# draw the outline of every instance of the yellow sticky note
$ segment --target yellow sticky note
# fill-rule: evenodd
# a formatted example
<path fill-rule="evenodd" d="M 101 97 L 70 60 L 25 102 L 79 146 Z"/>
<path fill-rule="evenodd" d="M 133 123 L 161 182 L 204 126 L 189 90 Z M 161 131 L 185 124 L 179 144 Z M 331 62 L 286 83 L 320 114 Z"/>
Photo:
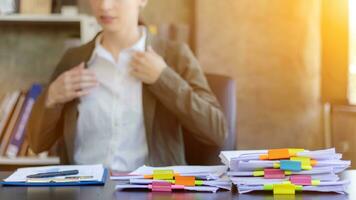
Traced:
<path fill-rule="evenodd" d="M 304 149 L 300 149 L 292 148 L 293 149 L 288 149 L 290 156 L 296 156 L 297 154 L 297 153 L 305 151 Z"/>
<path fill-rule="evenodd" d="M 295 161 L 300 161 L 302 164 L 302 169 L 305 170 L 310 170 L 312 169 L 311 158 L 305 157 L 291 157 L 290 160 Z"/>
<path fill-rule="evenodd" d="M 274 184 L 273 189 L 273 193 L 276 195 L 294 195 L 295 193 L 295 185 L 291 184 Z"/>
<path fill-rule="evenodd" d="M 172 170 L 154 170 L 153 173 L 153 179 L 158 180 L 172 180 L 174 176 L 174 171 Z"/>
<path fill-rule="evenodd" d="M 302 165 L 309 165 L 310 167 L 311 163 L 311 159 L 307 157 L 291 157 L 290 160 L 295 161 L 301 161 L 302 163 Z"/>
<path fill-rule="evenodd" d="M 276 162 L 274 163 L 273 164 L 273 168 L 278 169 L 280 168 L 280 163 Z"/>

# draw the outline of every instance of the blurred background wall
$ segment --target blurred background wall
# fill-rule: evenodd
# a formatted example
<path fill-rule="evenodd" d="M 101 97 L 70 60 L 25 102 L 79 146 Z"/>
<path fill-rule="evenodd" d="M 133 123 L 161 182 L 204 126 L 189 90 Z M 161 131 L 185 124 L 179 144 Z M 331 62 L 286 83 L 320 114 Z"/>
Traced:
<path fill-rule="evenodd" d="M 197 54 L 205 70 L 210 72 L 229 75 L 236 79 L 238 89 L 237 93 L 238 117 L 237 125 L 238 129 L 238 148 L 273 148 L 287 146 L 302 146 L 308 148 L 321 147 L 323 143 L 321 125 L 320 78 L 320 0 L 259 0 L 255 1 L 245 0 L 227 0 L 223 1 L 207 0 L 198 0 L 196 7 L 197 16 L 196 21 Z"/>

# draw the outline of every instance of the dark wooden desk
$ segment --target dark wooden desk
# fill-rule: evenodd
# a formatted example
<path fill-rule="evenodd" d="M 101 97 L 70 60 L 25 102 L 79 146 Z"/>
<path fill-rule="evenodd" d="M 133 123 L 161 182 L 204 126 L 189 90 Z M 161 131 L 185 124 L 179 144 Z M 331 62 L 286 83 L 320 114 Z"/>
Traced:
<path fill-rule="evenodd" d="M 54 188 L 44 187 L 0 187 L 0 200 L 25 200 L 23 199 L 31 200 L 92 200 L 96 199 L 105 200 L 116 199 L 120 200 L 135 199 L 164 200 L 172 199 L 183 200 L 203 200 L 218 199 L 227 200 L 231 199 L 246 200 L 294 200 L 345 200 L 349 199 L 351 200 L 356 199 L 356 170 L 354 171 L 347 171 L 342 176 L 347 179 L 353 180 L 349 188 L 349 195 L 341 195 L 330 193 L 331 194 L 315 193 L 301 193 L 294 196 L 290 195 L 274 196 L 269 193 L 258 193 L 241 195 L 237 194 L 236 189 L 232 192 L 219 192 L 215 194 L 207 193 L 189 193 L 185 192 L 171 193 L 153 193 L 145 191 L 115 191 L 115 187 L 116 183 L 112 181 L 108 181 L 104 187 L 95 186 L 79 187 L 58 187 Z M 11 172 L 0 172 L 0 179 L 6 178 Z"/>

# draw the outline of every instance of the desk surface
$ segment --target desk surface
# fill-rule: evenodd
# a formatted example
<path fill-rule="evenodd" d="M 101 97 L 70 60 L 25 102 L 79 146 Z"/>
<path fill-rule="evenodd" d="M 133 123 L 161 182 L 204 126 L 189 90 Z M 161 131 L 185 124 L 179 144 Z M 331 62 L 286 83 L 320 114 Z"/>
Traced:
<path fill-rule="evenodd" d="M 349 188 L 349 195 L 342 195 L 330 193 L 329 194 L 317 193 L 308 193 L 298 194 L 294 196 L 274 196 L 269 193 L 258 193 L 239 195 L 235 190 L 232 192 L 227 191 L 219 192 L 214 194 L 210 193 L 191 193 L 187 192 L 165 193 L 153 193 L 145 191 L 115 191 L 115 186 L 116 182 L 108 180 L 105 186 L 67 187 L 51 187 L 53 188 L 45 187 L 0 187 L 0 200 L 13 199 L 20 200 L 24 199 L 33 200 L 41 199 L 58 200 L 92 200 L 101 199 L 105 200 L 116 199 L 138 199 L 161 200 L 175 199 L 180 200 L 198 200 L 202 199 L 206 200 L 215 199 L 222 199 L 227 200 L 231 199 L 248 200 L 272 200 L 276 199 L 287 200 L 291 199 L 302 200 L 345 200 L 349 199 L 351 200 L 356 199 L 356 170 L 344 172 L 342 177 L 349 180 L 353 180 Z M 0 172 L 0 178 L 2 179 L 11 174 L 10 172 Z"/>

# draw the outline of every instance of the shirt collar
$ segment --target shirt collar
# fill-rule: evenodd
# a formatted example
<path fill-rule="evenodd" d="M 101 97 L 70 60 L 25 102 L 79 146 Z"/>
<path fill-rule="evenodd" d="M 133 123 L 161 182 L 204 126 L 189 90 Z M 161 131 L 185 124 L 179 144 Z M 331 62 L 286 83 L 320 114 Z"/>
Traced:
<path fill-rule="evenodd" d="M 105 58 L 109 60 L 113 60 L 113 57 L 109 51 L 103 47 L 101 43 L 102 39 L 102 33 L 100 33 L 95 40 L 95 47 L 89 60 L 88 61 L 88 65 L 91 65 L 94 61 L 97 56 L 100 56 Z M 139 40 L 132 46 L 126 49 L 123 49 L 120 53 L 130 52 L 135 51 L 145 51 L 146 46 L 147 32 L 147 28 L 143 26 L 141 26 L 139 27 L 141 34 L 141 36 Z"/>

